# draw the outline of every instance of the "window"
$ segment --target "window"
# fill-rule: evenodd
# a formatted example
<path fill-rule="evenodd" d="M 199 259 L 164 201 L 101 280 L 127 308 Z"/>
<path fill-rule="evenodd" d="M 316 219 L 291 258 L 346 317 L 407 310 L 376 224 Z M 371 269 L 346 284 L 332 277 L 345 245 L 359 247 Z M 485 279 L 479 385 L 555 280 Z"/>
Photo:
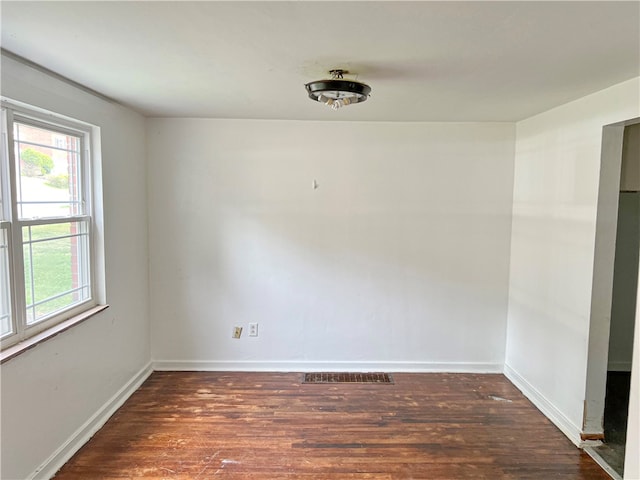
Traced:
<path fill-rule="evenodd" d="M 17 343 L 84 312 L 97 304 L 93 276 L 94 271 L 93 238 L 94 223 L 91 192 L 91 126 L 33 111 L 3 101 L 2 114 L 2 145 L 0 171 L 1 202 L 0 209 L 0 332 L 3 348 Z"/>

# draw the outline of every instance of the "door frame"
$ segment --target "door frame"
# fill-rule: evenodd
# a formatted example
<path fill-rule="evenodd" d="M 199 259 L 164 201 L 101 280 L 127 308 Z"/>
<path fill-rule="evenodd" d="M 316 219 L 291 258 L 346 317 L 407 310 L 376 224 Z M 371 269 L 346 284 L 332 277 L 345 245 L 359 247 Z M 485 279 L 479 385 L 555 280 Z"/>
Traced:
<path fill-rule="evenodd" d="M 604 126 L 602 134 L 601 162 L 596 220 L 596 229 L 592 286 L 586 384 L 582 431 L 582 442 L 605 439 L 603 425 L 605 401 L 612 300 L 615 251 L 623 144 L 624 128 L 640 122 L 640 118 L 637 118 Z M 634 354 L 640 346 L 634 344 Z M 639 324 L 636 316 L 636 330 Z"/>

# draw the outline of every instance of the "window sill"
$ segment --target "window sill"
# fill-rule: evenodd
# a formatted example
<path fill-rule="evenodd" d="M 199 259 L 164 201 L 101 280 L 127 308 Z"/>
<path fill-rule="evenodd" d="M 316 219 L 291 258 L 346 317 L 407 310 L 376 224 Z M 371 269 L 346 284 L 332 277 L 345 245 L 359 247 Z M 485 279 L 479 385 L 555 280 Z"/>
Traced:
<path fill-rule="evenodd" d="M 0 352 L 0 365 L 18 356 L 24 352 L 79 324 L 108 308 L 109 305 L 98 305 L 52 327 L 29 338 Z"/>

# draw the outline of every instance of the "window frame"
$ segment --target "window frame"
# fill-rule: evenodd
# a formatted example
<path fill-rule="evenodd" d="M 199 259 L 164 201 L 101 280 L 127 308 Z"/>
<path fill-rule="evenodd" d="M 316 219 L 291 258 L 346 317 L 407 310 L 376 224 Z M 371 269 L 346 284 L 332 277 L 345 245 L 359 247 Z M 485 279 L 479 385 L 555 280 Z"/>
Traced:
<path fill-rule="evenodd" d="M 99 300 L 104 300 L 104 286 L 102 258 L 102 245 L 96 238 L 99 228 L 95 205 L 94 169 L 99 161 L 96 157 L 96 137 L 100 131 L 93 125 L 9 100 L 3 97 L 1 102 L 2 112 L 2 132 L 0 170 L 2 201 L 0 216 L 0 227 L 5 228 L 7 232 L 9 280 L 10 316 L 13 333 L 7 335 L 0 340 L 3 361 L 8 350 L 19 351 L 20 344 L 36 337 L 39 342 L 104 309 L 105 305 L 100 308 Z M 23 227 L 73 222 L 80 223 L 85 222 L 87 230 L 87 240 L 89 294 L 88 298 L 49 315 L 31 325 L 27 323 L 27 316 Z M 78 179 L 82 212 L 63 216 L 21 219 L 18 214 L 17 189 L 17 166 L 13 126 L 15 122 L 79 138 L 80 144 L 78 161 L 80 168 Z"/>

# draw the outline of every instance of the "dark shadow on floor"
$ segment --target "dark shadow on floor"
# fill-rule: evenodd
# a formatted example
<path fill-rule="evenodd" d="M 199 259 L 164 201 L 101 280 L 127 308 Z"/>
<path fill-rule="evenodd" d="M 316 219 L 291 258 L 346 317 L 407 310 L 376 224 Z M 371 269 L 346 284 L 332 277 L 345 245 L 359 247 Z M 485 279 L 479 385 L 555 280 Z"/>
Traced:
<path fill-rule="evenodd" d="M 594 448 L 598 453 L 607 463 L 612 468 L 621 476 L 623 477 L 627 423 L 629 403 L 630 381 L 631 376 L 629 372 L 615 372 L 609 371 L 607 375 L 607 381 L 605 402 L 604 425 L 605 441 L 603 445 Z"/>

